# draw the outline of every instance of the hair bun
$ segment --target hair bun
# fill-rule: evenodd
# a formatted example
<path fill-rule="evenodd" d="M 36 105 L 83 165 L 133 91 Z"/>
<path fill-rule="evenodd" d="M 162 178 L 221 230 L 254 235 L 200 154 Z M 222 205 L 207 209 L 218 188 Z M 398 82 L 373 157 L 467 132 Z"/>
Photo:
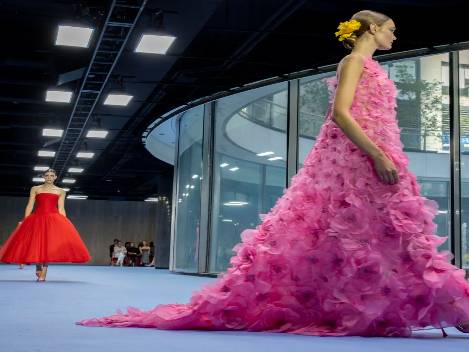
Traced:
<path fill-rule="evenodd" d="M 345 48 L 352 50 L 354 47 L 358 38 L 355 33 L 346 38 L 342 41 L 344 42 L 342 42 Z"/>

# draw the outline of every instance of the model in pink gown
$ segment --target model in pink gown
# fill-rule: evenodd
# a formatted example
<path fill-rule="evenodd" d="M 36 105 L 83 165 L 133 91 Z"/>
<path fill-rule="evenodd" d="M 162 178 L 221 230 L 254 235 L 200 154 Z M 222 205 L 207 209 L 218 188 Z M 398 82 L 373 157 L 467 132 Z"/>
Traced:
<path fill-rule="evenodd" d="M 396 164 L 400 181 L 393 185 L 383 184 L 375 173 L 372 160 L 354 145 L 333 121 L 329 112 L 315 144 L 306 159 L 303 167 L 293 179 L 291 184 L 257 228 L 243 231 L 242 242 L 235 247 L 236 255 L 231 258 L 230 268 L 213 283 L 194 293 L 189 303 L 160 305 L 146 312 L 131 307 L 127 313 L 82 321 L 78 324 L 89 326 L 140 327 L 164 329 L 236 330 L 282 332 L 311 335 L 409 336 L 412 330 L 429 326 L 438 327 L 454 326 L 469 320 L 469 284 L 464 277 L 465 272 L 450 264 L 450 253 L 436 251 L 445 239 L 434 235 L 436 227 L 433 220 L 437 210 L 434 202 L 422 197 L 415 177 L 408 169 L 408 159 L 403 151 L 395 112 L 397 91 L 384 69 L 371 58 L 365 58 L 363 72 L 355 93 L 351 113 L 364 131 Z M 329 82 L 334 90 L 338 80 L 334 79 Z"/>

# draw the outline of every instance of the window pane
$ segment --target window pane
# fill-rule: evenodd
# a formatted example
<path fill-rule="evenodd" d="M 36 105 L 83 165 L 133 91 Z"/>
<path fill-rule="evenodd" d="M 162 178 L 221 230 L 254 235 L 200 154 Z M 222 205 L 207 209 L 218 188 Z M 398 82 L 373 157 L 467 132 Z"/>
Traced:
<path fill-rule="evenodd" d="M 202 159 L 203 123 L 204 105 L 185 112 L 180 121 L 179 138 L 178 173 L 179 178 L 177 187 L 176 212 L 175 257 L 175 270 L 184 271 L 197 272 L 197 263 L 198 245 L 200 221 L 201 195 Z"/>
<path fill-rule="evenodd" d="M 450 250 L 450 229 L 449 214 L 451 201 L 450 190 L 449 124 L 449 94 L 447 77 L 449 77 L 449 56 L 444 54 L 407 59 L 391 62 L 383 65 L 388 71 L 389 76 L 394 80 L 399 91 L 397 103 L 397 116 L 401 132 L 401 140 L 404 146 L 404 150 L 409 158 L 409 168 L 417 177 L 423 196 L 437 202 L 439 211 L 434 221 L 437 225 L 437 235 L 448 236 L 448 240 L 438 249 L 443 250 Z"/>
<path fill-rule="evenodd" d="M 460 69 L 459 67 L 460 83 L 459 107 L 460 111 L 460 132 L 461 164 L 461 221 L 462 225 L 461 230 L 461 238 L 462 260 L 463 268 L 469 269 L 469 231 L 468 227 L 469 223 L 469 50 L 459 52 Z"/>
<path fill-rule="evenodd" d="M 212 228 L 210 242 L 210 272 L 220 272 L 227 268 L 229 259 L 233 254 L 232 247 L 240 241 L 240 233 L 247 228 L 254 228 L 260 221 L 258 214 L 267 213 L 282 194 L 286 181 L 286 140 L 287 112 L 287 83 L 282 83 L 241 93 L 221 99 L 216 103 L 213 177 Z"/>
<path fill-rule="evenodd" d="M 322 75 L 300 79 L 299 118 L 299 128 L 298 159 L 299 167 L 302 167 L 307 155 L 314 145 L 317 136 L 325 118 L 329 104 L 330 94 L 328 86 L 328 78 L 336 76 L 334 71 L 326 75 Z"/>

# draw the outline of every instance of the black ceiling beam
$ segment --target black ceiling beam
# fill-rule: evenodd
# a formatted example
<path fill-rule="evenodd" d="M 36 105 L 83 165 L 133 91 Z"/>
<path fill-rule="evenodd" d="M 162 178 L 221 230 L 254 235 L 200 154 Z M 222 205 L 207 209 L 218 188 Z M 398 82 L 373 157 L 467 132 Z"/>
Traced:
<path fill-rule="evenodd" d="M 53 167 L 57 172 L 59 178 L 66 168 L 70 160 L 77 149 L 81 138 L 87 126 L 90 121 L 95 107 L 101 96 L 105 86 L 110 77 L 117 62 L 146 4 L 147 0 L 130 1 L 122 0 L 113 0 L 101 34 L 76 99 L 74 107 L 60 145 L 53 163 Z M 125 15 L 126 21 L 120 20 Z M 112 51 L 108 49 L 112 45 Z"/>

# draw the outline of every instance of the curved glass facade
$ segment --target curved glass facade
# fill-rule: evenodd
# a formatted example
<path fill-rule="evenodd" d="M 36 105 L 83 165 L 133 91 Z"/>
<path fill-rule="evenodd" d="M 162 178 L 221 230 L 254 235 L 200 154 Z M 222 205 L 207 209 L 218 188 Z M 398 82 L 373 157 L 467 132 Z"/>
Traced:
<path fill-rule="evenodd" d="M 329 92 L 325 81 L 336 73 L 332 71 L 273 84 L 227 96 L 191 109 L 174 117 L 178 121 L 177 156 L 175 164 L 175 183 L 171 269 L 175 271 L 195 273 L 217 273 L 226 269 L 234 245 L 240 241 L 240 233 L 247 228 L 255 228 L 263 214 L 267 213 L 289 184 L 289 178 L 298 171 L 314 143 L 328 108 Z M 449 239 L 440 249 L 453 251 L 456 265 L 469 268 L 469 155 L 469 50 L 389 61 L 382 63 L 399 90 L 398 101 L 398 117 L 402 141 L 410 162 L 410 169 L 417 176 L 422 194 L 438 203 L 439 212 L 435 220 L 438 234 Z"/>
<path fill-rule="evenodd" d="M 232 249 L 240 240 L 240 231 L 255 227 L 259 221 L 259 214 L 268 212 L 284 189 L 286 180 L 286 165 L 287 137 L 286 133 L 287 117 L 288 84 L 280 83 L 220 99 L 215 105 L 214 148 L 211 214 L 211 234 L 209 256 L 209 272 L 219 272 L 225 269 L 232 254 Z"/>
<path fill-rule="evenodd" d="M 175 225 L 174 250 L 174 270 L 194 272 L 197 271 L 201 209 L 201 193 L 200 180 L 202 176 L 203 140 L 203 126 L 204 106 L 200 106 L 182 114 L 179 119 L 178 128 L 179 139 L 178 140 L 178 149 L 177 162 L 178 168 L 177 181 L 178 197 L 175 204 L 177 216 Z"/>

